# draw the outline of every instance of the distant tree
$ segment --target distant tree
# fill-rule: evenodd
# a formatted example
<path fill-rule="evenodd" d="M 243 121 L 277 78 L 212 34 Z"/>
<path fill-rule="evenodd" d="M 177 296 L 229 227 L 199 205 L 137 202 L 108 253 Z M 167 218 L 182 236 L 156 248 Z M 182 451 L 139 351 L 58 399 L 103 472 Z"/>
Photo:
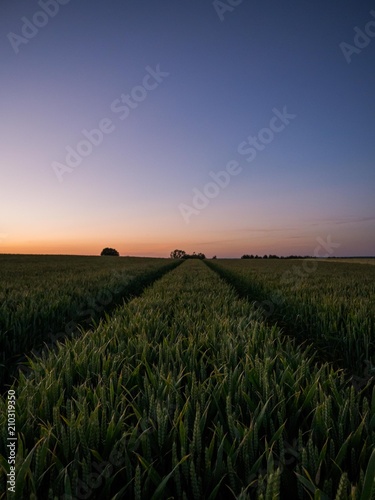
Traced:
<path fill-rule="evenodd" d="M 183 257 L 186 259 L 196 259 L 198 258 L 198 254 L 197 256 L 196 252 L 193 252 L 193 254 L 187 254 Z"/>
<path fill-rule="evenodd" d="M 217 259 L 217 256 L 215 255 L 211 258 L 213 259 Z"/>
<path fill-rule="evenodd" d="M 103 249 L 101 253 L 101 256 L 119 256 L 119 252 L 116 250 L 112 248 L 107 247 Z"/>
<path fill-rule="evenodd" d="M 186 254 L 186 253 L 180 258 L 185 259 L 204 259 L 206 258 L 205 254 L 201 253 L 196 254 L 196 252 L 193 252 L 193 254 Z"/>
<path fill-rule="evenodd" d="M 175 259 L 180 259 L 185 258 L 186 253 L 185 251 L 176 249 L 170 253 L 170 258 Z"/>
<path fill-rule="evenodd" d="M 241 256 L 241 259 L 250 259 L 250 255 L 246 254 L 245 254 Z"/>
<path fill-rule="evenodd" d="M 267 259 L 269 257 L 265 254 L 263 257 L 263 259 Z"/>

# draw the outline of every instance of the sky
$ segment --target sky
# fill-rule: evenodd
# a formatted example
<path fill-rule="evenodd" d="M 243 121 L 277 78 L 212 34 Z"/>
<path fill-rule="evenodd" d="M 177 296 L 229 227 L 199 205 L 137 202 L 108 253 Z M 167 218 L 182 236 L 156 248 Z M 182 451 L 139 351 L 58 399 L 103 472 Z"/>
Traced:
<path fill-rule="evenodd" d="M 327 1 L 155 0 L 100 1 L 94 0 L 1 0 L 0 11 L 0 253 L 63 254 L 98 255 L 105 246 L 116 248 L 122 255 L 166 257 L 176 248 L 218 257 L 238 257 L 244 254 L 313 255 L 322 240 L 335 243 L 321 247 L 320 256 L 375 256 L 375 2 Z"/>

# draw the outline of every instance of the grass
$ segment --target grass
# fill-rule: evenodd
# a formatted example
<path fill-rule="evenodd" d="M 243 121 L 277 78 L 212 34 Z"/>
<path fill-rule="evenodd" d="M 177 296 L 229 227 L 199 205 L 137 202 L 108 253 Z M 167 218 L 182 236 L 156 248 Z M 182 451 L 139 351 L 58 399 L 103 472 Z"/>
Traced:
<path fill-rule="evenodd" d="M 322 260 L 330 262 L 339 262 L 348 264 L 352 263 L 359 264 L 364 264 L 375 265 L 375 258 L 373 257 L 365 258 L 367 257 L 357 258 L 353 258 L 349 257 L 351 258 L 340 258 L 320 259 Z"/>
<path fill-rule="evenodd" d="M 236 291 L 201 261 L 187 261 L 146 289 L 142 296 L 127 303 L 79 338 L 68 339 L 55 350 L 30 363 L 32 370 L 28 378 L 21 374 L 14 387 L 17 397 L 17 429 L 19 438 L 17 456 L 17 498 L 179 498 L 184 499 L 271 498 L 371 499 L 374 491 L 375 463 L 375 391 L 368 385 L 357 392 L 340 370 L 327 363 L 317 363 L 312 345 L 302 347 L 278 328 L 265 323 L 262 313 L 247 300 L 239 298 Z M 5 399 L 0 399 L 0 438 L 0 491 L 5 492 L 6 454 Z"/>
<path fill-rule="evenodd" d="M 45 343 L 52 344 L 58 339 L 62 339 L 77 332 L 79 325 L 86 326 L 98 319 L 103 312 L 112 309 L 123 300 L 140 293 L 144 287 L 178 263 L 163 259 L 62 256 L 30 256 L 0 255 L 0 387 L 10 381 L 11 377 L 26 360 L 25 354 L 30 355 L 31 351 L 38 354 Z"/>
<path fill-rule="evenodd" d="M 333 263 L 314 260 L 223 260 L 207 261 L 210 266 L 235 287 L 237 291 L 261 309 L 266 320 L 272 324 L 277 323 L 285 332 L 293 335 L 301 342 L 312 342 L 322 358 L 330 361 L 358 378 L 371 374 L 375 365 L 375 268 L 369 265 Z"/>

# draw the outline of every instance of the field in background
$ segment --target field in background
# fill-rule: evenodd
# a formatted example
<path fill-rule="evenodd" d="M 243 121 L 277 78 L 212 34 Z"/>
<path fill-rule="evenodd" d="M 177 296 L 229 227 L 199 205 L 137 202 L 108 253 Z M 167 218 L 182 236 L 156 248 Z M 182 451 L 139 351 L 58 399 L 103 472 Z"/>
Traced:
<path fill-rule="evenodd" d="M 321 262 L 314 269 L 303 261 L 261 260 L 187 260 L 146 289 L 142 295 L 113 310 L 83 334 L 67 340 L 42 358 L 31 361 L 29 375 L 20 374 L 13 388 L 17 397 L 17 498 L 132 498 L 225 499 L 229 498 L 370 499 L 374 493 L 375 461 L 375 390 L 373 382 L 374 330 L 374 266 Z M 100 265 L 119 265 L 101 258 L 90 268 L 90 261 L 78 280 L 78 268 L 63 280 L 64 269 L 45 271 L 60 277 L 67 289 L 92 275 L 99 291 L 115 269 L 100 270 Z M 128 262 L 123 276 L 142 276 L 146 269 L 153 275 L 176 261 L 137 259 Z M 5 498 L 6 446 L 5 398 L 0 398 L 0 498 Z M 41 300 L 46 308 L 49 300 L 36 290 L 30 294 L 31 305 Z"/>
<path fill-rule="evenodd" d="M 301 342 L 312 342 L 321 357 L 357 376 L 361 376 L 369 371 L 375 364 L 375 269 L 372 265 L 346 264 L 319 260 L 259 259 L 245 259 L 243 260 L 215 260 L 207 261 L 209 265 L 234 286 L 240 295 L 252 301 L 263 313 L 263 317 L 270 323 L 277 323 L 287 334 L 291 334 Z"/>
<path fill-rule="evenodd" d="M 78 326 L 88 325 L 105 311 L 112 308 L 126 298 L 140 293 L 144 287 L 178 263 L 162 259 L 127 257 L 122 258 L 69 256 L 34 256 L 0 255 L 0 387 L 14 372 L 14 367 L 21 361 L 25 361 L 24 354 L 28 354 L 32 349 L 37 350 L 42 347 L 44 342 L 52 345 L 57 339 L 61 340 L 77 331 Z"/>
<path fill-rule="evenodd" d="M 320 259 L 322 260 L 332 262 L 352 263 L 361 264 L 366 264 L 375 265 L 375 258 L 331 258 L 329 259 Z"/>

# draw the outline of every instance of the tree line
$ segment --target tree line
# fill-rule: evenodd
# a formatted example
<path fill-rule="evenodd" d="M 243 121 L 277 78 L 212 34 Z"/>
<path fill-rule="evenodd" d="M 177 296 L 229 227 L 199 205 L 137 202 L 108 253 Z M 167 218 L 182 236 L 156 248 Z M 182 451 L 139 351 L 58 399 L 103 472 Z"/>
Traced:
<path fill-rule="evenodd" d="M 170 257 L 173 259 L 204 259 L 206 258 L 205 254 L 201 253 L 197 253 L 193 252 L 193 254 L 187 254 L 185 251 L 177 249 L 170 253 Z"/>
<path fill-rule="evenodd" d="M 266 253 L 263 257 L 258 255 L 248 254 L 241 255 L 241 259 L 300 259 L 315 258 L 311 256 L 292 255 L 284 257 L 272 254 L 267 255 Z M 176 249 L 170 253 L 170 258 L 175 259 L 206 259 L 206 254 L 193 252 L 193 254 L 187 254 L 184 250 Z M 211 258 L 216 260 L 216 254 Z"/>
<path fill-rule="evenodd" d="M 280 257 L 274 254 L 265 255 L 263 256 L 245 254 L 241 256 L 241 259 L 300 259 L 315 258 L 311 256 L 290 255 L 285 257 L 281 256 Z M 205 254 L 200 252 L 198 253 L 194 252 L 191 254 L 186 253 L 184 250 L 176 249 L 170 253 L 170 258 L 175 259 L 206 259 Z M 106 248 L 102 249 L 101 255 L 114 256 L 119 256 L 119 252 L 112 248 Z M 211 258 L 216 260 L 216 254 Z"/>

